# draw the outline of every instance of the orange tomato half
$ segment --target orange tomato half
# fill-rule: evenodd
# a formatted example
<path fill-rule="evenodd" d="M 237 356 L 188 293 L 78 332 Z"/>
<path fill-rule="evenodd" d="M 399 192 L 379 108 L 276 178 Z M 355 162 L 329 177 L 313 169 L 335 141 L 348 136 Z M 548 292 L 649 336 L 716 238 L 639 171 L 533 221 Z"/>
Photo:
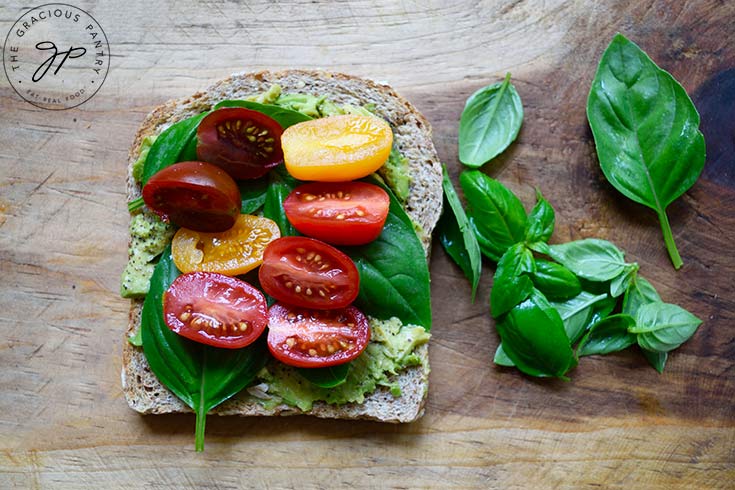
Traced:
<path fill-rule="evenodd" d="M 393 134 L 387 122 L 377 117 L 349 114 L 316 119 L 296 124 L 286 129 L 281 138 L 284 160 L 288 172 L 297 179 L 309 181 L 338 182 L 359 179 L 371 174 L 383 165 L 389 157 L 393 140 Z"/>
<path fill-rule="evenodd" d="M 200 271 L 209 272 L 215 272 L 231 276 L 243 274 L 257 267 L 262 263 L 264 250 L 269 243 L 280 237 L 280 231 L 277 224 L 269 219 L 245 214 L 241 214 L 229 230 L 217 233 L 207 233 L 181 228 L 176 233 L 172 241 L 172 254 L 174 262 L 178 269 L 184 273 Z"/>

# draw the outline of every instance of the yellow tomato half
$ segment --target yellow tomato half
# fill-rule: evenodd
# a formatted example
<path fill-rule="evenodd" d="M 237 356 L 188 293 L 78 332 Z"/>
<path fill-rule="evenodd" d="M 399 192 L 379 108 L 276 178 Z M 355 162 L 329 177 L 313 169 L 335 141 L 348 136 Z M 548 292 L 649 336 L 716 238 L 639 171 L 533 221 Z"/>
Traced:
<path fill-rule="evenodd" d="M 181 228 L 176 233 L 172 241 L 172 254 L 174 262 L 178 269 L 185 273 L 198 271 L 215 272 L 232 276 L 246 273 L 262 263 L 264 249 L 272 241 L 280 237 L 280 231 L 277 224 L 272 220 L 245 214 L 241 214 L 229 230 L 217 233 L 207 233 Z"/>
<path fill-rule="evenodd" d="M 339 115 L 298 123 L 286 129 L 283 134 L 281 140 L 286 168 L 291 175 L 300 180 L 330 182 L 348 181 L 362 178 L 374 172 L 386 162 L 391 151 L 393 136 L 390 126 L 381 118 L 359 115 Z"/>

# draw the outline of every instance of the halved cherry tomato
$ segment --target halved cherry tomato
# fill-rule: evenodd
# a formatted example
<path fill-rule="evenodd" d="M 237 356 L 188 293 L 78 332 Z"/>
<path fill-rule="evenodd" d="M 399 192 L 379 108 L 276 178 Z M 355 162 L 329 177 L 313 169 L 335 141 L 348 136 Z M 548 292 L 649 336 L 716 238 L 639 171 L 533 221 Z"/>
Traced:
<path fill-rule="evenodd" d="M 152 176 L 143 188 L 143 197 L 145 204 L 165 221 L 170 221 L 180 226 L 200 231 L 213 232 L 226 230 L 233 225 L 240 209 L 240 193 L 236 184 L 228 174 L 216 166 L 202 162 L 191 161 L 177 163 L 161 170 Z"/>
<path fill-rule="evenodd" d="M 339 115 L 299 123 L 289 127 L 283 132 L 282 141 L 284 159 L 288 172 L 297 179 L 327 182 L 347 181 L 362 178 L 372 173 L 385 163 L 391 151 L 393 136 L 390 126 L 382 119 L 376 117 L 357 115 Z"/>
<path fill-rule="evenodd" d="M 367 347 L 370 337 L 370 329 L 366 316 L 353 306 L 336 310 L 311 310 L 278 303 L 269 308 L 268 333 L 267 341 L 269 349 L 275 358 L 286 364 L 298 367 L 312 368 L 333 366 L 347 362 L 355 358 Z"/>
<path fill-rule="evenodd" d="M 281 144 L 282 127 L 272 118 L 259 112 L 243 108 L 223 108 L 212 112 L 201 121 L 197 130 L 197 157 L 201 160 L 214 164 L 222 168 L 235 179 L 253 179 L 265 175 L 269 169 L 283 161 L 283 154 Z"/>
<path fill-rule="evenodd" d="M 163 302 L 164 319 L 168 327 L 178 334 L 195 341 L 213 346 L 232 349 L 246 347 L 258 338 L 267 324 L 267 304 L 263 295 L 260 291 L 244 281 L 217 273 L 197 272 L 182 275 L 175 279 L 164 295 Z"/>
<path fill-rule="evenodd" d="M 300 232 L 308 236 L 336 245 L 361 245 L 375 240 L 380 234 L 388 214 L 390 201 L 387 193 L 377 185 L 361 182 L 343 182 L 339 183 L 310 183 L 299 186 L 292 191 L 283 203 L 283 208 L 290 223 Z"/>
<path fill-rule="evenodd" d="M 246 273 L 260 265 L 263 259 L 263 253 L 269 243 L 280 237 L 280 231 L 277 224 L 270 219 L 242 214 L 237 219 L 234 224 L 229 230 L 219 233 L 204 233 L 180 227 L 172 239 L 172 254 L 174 262 L 179 270 L 183 272 L 205 271 L 210 272 L 216 272 L 232 276 Z"/>
<path fill-rule="evenodd" d="M 274 241 L 267 247 L 263 256 L 263 263 L 259 270 L 259 278 L 261 286 L 266 293 L 280 301 L 307 308 L 326 309 L 336 309 L 345 307 L 354 301 L 359 291 L 359 274 L 354 263 L 346 254 L 323 242 L 305 237 L 284 237 Z"/>

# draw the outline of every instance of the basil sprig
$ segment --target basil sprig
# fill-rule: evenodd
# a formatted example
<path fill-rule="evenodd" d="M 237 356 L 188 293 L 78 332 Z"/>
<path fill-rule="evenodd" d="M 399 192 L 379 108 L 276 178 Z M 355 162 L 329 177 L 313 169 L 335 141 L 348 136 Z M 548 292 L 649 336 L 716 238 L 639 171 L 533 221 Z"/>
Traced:
<path fill-rule="evenodd" d="M 141 318 L 141 334 L 144 353 L 152 371 L 162 383 L 196 413 L 195 450 L 203 451 L 205 423 L 207 412 L 239 392 L 253 381 L 268 359 L 268 352 L 263 338 L 242 349 L 221 349 L 194 342 L 176 334 L 167 327 L 163 316 L 162 299 L 165 291 L 180 273 L 174 264 L 169 246 L 163 253 L 151 279 L 149 292 L 144 302 Z"/>
<path fill-rule="evenodd" d="M 588 96 L 587 115 L 593 135 L 601 168 L 608 181 L 625 196 L 654 210 L 659 219 L 666 247 L 675 268 L 679 269 L 683 263 L 676 246 L 666 212 L 666 207 L 692 186 L 701 173 L 705 160 L 705 145 L 703 136 L 699 129 L 700 118 L 693 103 L 681 85 L 669 73 L 659 68 L 637 45 L 617 33 L 603 54 Z"/>

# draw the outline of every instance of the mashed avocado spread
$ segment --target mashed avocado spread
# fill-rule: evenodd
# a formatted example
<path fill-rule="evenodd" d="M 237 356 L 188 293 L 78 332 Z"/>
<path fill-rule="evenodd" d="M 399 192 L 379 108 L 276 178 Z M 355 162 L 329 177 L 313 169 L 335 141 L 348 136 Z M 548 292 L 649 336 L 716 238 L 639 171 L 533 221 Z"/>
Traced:
<path fill-rule="evenodd" d="M 401 396 L 401 390 L 392 377 L 405 368 L 422 365 L 427 368 L 427 357 L 416 354 L 416 348 L 429 340 L 430 335 L 423 327 L 403 324 L 396 317 L 382 321 L 370 317 L 371 339 L 365 351 L 351 363 L 345 381 L 334 388 L 322 388 L 313 384 L 300 375 L 296 369 L 273 360 L 259 373 L 255 384 L 248 389 L 248 396 L 267 408 L 284 403 L 308 412 L 316 401 L 324 401 L 331 404 L 362 403 L 366 394 L 372 393 L 380 386 L 387 387 L 394 396 Z M 175 230 L 173 226 L 162 222 L 153 212 L 145 211 L 133 215 L 130 225 L 131 242 L 129 252 L 130 259 L 123 272 L 121 282 L 121 296 L 128 298 L 142 297 L 147 294 L 156 259 L 170 242 Z M 374 115 L 370 106 L 359 107 L 346 104 L 339 105 L 326 98 L 305 94 L 282 94 L 280 85 L 272 85 L 267 91 L 247 98 L 260 103 L 277 105 L 297 111 L 314 118 L 343 114 Z M 402 202 L 408 197 L 409 188 L 408 161 L 394 145 L 386 163 L 378 172 Z M 143 138 L 138 159 L 133 165 L 133 178 L 139 182 L 148 152 L 156 136 Z"/>

